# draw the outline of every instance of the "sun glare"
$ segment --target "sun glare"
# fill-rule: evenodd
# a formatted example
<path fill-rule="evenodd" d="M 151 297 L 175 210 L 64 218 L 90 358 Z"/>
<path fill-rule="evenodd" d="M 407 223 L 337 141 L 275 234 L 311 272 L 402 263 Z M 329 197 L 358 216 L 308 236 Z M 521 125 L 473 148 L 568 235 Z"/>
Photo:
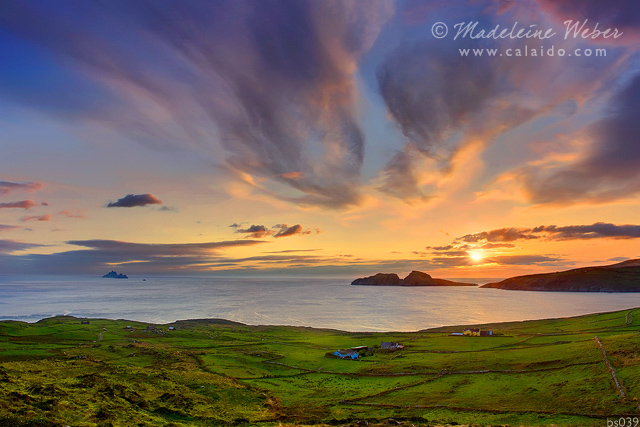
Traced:
<path fill-rule="evenodd" d="M 471 259 L 474 261 L 479 261 L 483 259 L 483 257 L 481 253 L 476 252 L 472 252 L 470 255 Z"/>

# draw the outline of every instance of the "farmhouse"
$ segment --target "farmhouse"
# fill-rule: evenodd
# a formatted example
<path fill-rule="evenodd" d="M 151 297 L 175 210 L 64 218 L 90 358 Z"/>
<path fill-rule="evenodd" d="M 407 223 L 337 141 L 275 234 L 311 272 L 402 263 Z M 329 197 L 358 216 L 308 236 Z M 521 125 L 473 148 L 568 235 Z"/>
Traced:
<path fill-rule="evenodd" d="M 359 356 L 357 352 L 353 350 L 338 350 L 333 353 L 333 355 L 334 355 L 341 358 L 342 359 L 350 359 L 354 360 L 358 359 Z"/>
<path fill-rule="evenodd" d="M 463 331 L 463 335 L 468 336 L 492 336 L 494 332 L 490 331 L 482 331 L 478 328 L 465 328 Z"/>

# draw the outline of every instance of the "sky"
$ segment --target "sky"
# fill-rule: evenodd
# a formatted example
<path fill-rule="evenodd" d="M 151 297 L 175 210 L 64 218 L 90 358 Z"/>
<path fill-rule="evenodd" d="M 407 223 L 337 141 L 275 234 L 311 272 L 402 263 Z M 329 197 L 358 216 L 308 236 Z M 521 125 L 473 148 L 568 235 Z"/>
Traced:
<path fill-rule="evenodd" d="M 0 2 L 0 207 L 0 274 L 103 275 L 112 269 L 129 275 L 311 275 L 357 277 L 383 272 L 404 275 L 416 269 L 444 278 L 496 278 L 613 263 L 640 257 L 640 10 L 637 0 L 584 1 L 554 0 L 289 0 L 136 0 L 18 0 Z"/>

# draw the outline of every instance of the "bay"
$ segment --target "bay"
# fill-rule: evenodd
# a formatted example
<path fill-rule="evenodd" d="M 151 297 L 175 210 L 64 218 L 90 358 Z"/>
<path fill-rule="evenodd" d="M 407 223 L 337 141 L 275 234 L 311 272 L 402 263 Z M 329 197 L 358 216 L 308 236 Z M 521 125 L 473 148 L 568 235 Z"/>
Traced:
<path fill-rule="evenodd" d="M 441 326 L 554 318 L 625 309 L 640 306 L 640 293 L 589 293 L 512 291 L 471 287 L 390 287 L 350 286 L 348 278 L 290 278 L 152 277 L 121 280 L 83 277 L 0 277 L 0 320 L 15 320 L 31 322 L 56 315 L 134 320 L 155 323 L 169 323 L 180 319 L 219 318 L 255 325 L 290 325 L 338 329 L 348 331 L 412 331 Z M 477 284 L 488 280 L 478 279 Z"/>

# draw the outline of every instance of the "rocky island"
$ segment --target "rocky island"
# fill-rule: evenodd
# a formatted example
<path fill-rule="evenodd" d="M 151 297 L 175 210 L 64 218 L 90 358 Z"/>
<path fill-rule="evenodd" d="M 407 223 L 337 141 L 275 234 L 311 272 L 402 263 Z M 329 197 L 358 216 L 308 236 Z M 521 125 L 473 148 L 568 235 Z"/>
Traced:
<path fill-rule="evenodd" d="M 403 279 L 400 279 L 398 275 L 394 273 L 389 274 L 381 273 L 371 276 L 354 280 L 350 285 L 383 286 L 477 286 L 477 284 L 472 283 L 456 282 L 444 279 L 433 278 L 427 273 L 417 271 L 413 271 Z"/>
<path fill-rule="evenodd" d="M 632 259 L 613 265 L 598 267 L 587 267 L 552 273 L 528 275 L 509 278 L 499 282 L 485 284 L 481 288 L 494 288 L 510 290 L 537 291 L 589 292 L 640 292 L 640 259 Z"/>
<path fill-rule="evenodd" d="M 124 274 L 120 273 L 119 275 L 116 271 L 112 271 L 102 276 L 104 278 L 124 279 L 128 279 L 128 276 Z"/>

